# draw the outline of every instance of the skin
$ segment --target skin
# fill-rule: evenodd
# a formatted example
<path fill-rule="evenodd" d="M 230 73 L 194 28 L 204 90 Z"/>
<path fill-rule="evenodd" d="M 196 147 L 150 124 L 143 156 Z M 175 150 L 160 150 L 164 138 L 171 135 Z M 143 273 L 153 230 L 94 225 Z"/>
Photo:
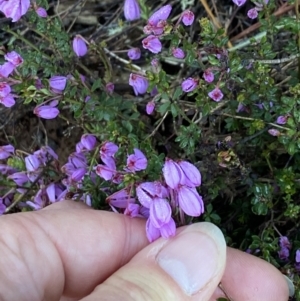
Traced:
<path fill-rule="evenodd" d="M 224 295 L 218 287 L 219 281 L 232 301 L 281 301 L 288 300 L 288 286 L 281 273 L 267 262 L 238 250 L 227 248 L 227 255 L 214 257 L 219 268 L 216 274 L 201 291 L 192 296 L 186 295 L 177 284 L 158 265 L 151 253 L 170 244 L 169 240 L 161 239 L 149 245 L 145 233 L 145 221 L 113 213 L 93 210 L 82 204 L 66 201 L 62 201 L 37 212 L 19 213 L 0 217 L 0 301 L 12 301 L 16 300 L 31 301 L 47 300 L 51 301 L 92 300 L 150 300 L 179 301 L 192 300 L 211 301 Z M 189 226 L 179 229 L 175 239 L 180 239 L 181 233 L 197 235 L 206 235 L 205 228 L 200 224 L 193 227 Z"/>

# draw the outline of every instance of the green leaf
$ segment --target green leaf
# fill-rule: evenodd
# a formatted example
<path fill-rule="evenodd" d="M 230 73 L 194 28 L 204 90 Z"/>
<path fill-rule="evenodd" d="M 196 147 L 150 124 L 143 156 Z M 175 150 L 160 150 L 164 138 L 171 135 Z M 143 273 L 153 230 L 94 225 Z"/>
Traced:
<path fill-rule="evenodd" d="M 101 87 L 102 83 L 101 84 L 101 79 L 97 79 L 93 84 L 92 86 L 92 90 L 91 88 L 92 92 L 93 92 L 99 88 Z"/>

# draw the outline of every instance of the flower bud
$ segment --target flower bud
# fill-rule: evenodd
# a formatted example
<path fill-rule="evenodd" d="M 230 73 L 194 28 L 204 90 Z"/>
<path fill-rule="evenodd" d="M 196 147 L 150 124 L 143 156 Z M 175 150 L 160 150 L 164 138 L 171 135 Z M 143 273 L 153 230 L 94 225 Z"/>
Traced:
<path fill-rule="evenodd" d="M 73 40 L 73 50 L 78 57 L 82 57 L 82 56 L 86 55 L 87 51 L 88 51 L 87 46 L 85 42 L 80 35 L 76 35 Z"/>
<path fill-rule="evenodd" d="M 133 87 L 135 95 L 137 95 L 146 93 L 146 92 L 148 88 L 148 80 L 144 77 L 140 75 L 131 73 L 130 76 L 129 81 L 129 85 L 131 85 Z"/>
<path fill-rule="evenodd" d="M 141 50 L 138 48 L 134 48 L 130 49 L 127 53 L 128 57 L 132 60 L 136 60 L 140 59 L 141 55 Z"/>
<path fill-rule="evenodd" d="M 183 91 L 186 92 L 190 92 L 194 90 L 197 86 L 199 81 L 197 80 L 199 79 L 191 78 L 192 77 L 188 78 L 182 82 L 181 86 Z"/>
<path fill-rule="evenodd" d="M 141 13 L 139 5 L 140 4 L 136 1 L 138 0 L 125 0 L 124 7 L 124 14 L 125 18 L 127 21 L 131 21 L 135 20 L 140 19 Z"/>

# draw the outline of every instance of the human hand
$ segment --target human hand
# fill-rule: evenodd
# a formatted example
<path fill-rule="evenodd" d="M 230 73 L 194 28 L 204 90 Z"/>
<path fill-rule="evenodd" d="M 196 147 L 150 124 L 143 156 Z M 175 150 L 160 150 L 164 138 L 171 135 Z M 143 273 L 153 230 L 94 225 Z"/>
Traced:
<path fill-rule="evenodd" d="M 285 279 L 278 270 L 265 261 L 235 249 L 227 248 L 227 257 L 225 242 L 221 230 L 209 223 L 198 223 L 178 229 L 176 237 L 168 240 L 160 239 L 151 244 L 146 240 L 144 220 L 113 213 L 93 210 L 82 204 L 68 201 L 64 201 L 50 206 L 40 211 L 9 215 L 0 217 L 0 301 L 81 300 L 130 300 L 181 301 L 192 300 L 211 301 L 224 295 L 218 286 L 220 282 L 230 299 L 236 301 L 281 301 L 288 300 L 289 289 Z"/>

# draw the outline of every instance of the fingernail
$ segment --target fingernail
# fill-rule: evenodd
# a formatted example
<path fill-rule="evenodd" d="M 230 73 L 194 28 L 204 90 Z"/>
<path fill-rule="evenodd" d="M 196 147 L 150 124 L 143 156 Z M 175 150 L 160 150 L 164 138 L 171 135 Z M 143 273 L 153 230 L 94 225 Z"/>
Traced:
<path fill-rule="evenodd" d="M 295 292 L 295 288 L 293 282 L 285 275 L 283 275 L 287 283 L 289 290 L 289 296 L 292 297 L 293 297 Z"/>
<path fill-rule="evenodd" d="M 224 237 L 220 229 L 210 223 L 197 223 L 187 227 L 187 228 L 167 243 L 157 255 L 156 260 L 162 269 L 173 278 L 185 293 L 190 296 L 195 294 L 203 288 L 218 274 L 223 271 L 226 254 L 226 245 Z"/>

